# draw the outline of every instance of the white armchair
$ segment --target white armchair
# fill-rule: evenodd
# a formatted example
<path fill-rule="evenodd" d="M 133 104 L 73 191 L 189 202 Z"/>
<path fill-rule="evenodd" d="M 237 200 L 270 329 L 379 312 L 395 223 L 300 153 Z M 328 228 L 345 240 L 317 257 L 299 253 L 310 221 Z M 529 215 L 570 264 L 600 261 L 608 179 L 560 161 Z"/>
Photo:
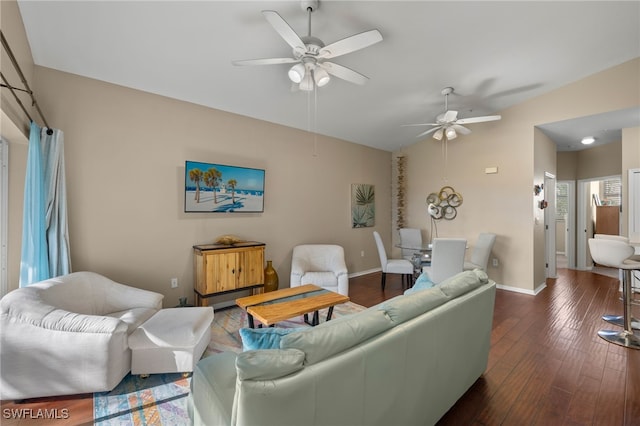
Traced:
<path fill-rule="evenodd" d="M 99 274 L 88 272 L 78 272 L 51 279 L 12 291 L 0 300 L 0 399 L 6 400 L 107 391 L 112 390 L 131 369 L 131 351 L 128 345 L 128 337 L 137 327 L 156 313 L 162 306 L 163 295 L 117 283 Z"/>
<path fill-rule="evenodd" d="M 344 251 L 342 247 L 338 245 L 316 244 L 310 244 L 306 245 L 299 245 L 293 248 L 290 284 L 290 287 L 296 287 L 305 284 L 314 284 L 320 287 L 348 296 L 348 273 L 344 257 Z"/>

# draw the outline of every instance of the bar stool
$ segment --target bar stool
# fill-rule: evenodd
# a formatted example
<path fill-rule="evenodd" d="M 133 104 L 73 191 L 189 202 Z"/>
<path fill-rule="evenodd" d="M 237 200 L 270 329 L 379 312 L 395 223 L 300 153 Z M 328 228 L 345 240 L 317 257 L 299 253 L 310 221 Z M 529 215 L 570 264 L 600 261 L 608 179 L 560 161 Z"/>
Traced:
<path fill-rule="evenodd" d="M 637 321 L 632 318 L 632 313 L 631 308 L 632 302 L 631 283 L 633 270 L 640 270 L 640 262 L 630 259 L 634 253 L 634 248 L 622 241 L 601 238 L 597 239 L 593 238 L 588 240 L 591 256 L 596 263 L 606 266 L 621 269 L 623 273 L 622 297 L 623 301 L 623 312 L 622 321 L 623 331 L 607 330 L 599 330 L 598 335 L 609 342 L 633 349 L 640 349 L 640 337 L 636 336 L 633 331 L 632 323 Z M 608 321 L 607 317 L 613 317 L 606 315 L 602 318 Z"/>

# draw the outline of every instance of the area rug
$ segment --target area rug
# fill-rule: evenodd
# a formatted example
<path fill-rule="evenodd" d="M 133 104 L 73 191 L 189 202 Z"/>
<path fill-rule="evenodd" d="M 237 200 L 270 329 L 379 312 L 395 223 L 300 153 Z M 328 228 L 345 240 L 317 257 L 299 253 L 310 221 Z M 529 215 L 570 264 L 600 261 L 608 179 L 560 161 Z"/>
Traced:
<path fill-rule="evenodd" d="M 179 372 L 170 374 L 154 374 L 145 379 L 129 373 L 111 392 L 94 393 L 94 424 L 102 426 L 130 426 L 161 425 L 172 426 L 189 424 L 189 418 L 187 410 L 187 399 L 190 389 L 190 378 L 184 378 Z"/>
<path fill-rule="evenodd" d="M 138 376 L 127 375 L 116 388 L 109 392 L 94 393 L 94 424 L 101 426 L 172 426 L 189 424 L 187 406 L 191 377 L 185 378 L 179 373 L 171 374 L 155 374 L 143 379 Z M 211 332 L 211 341 L 202 357 L 226 351 L 241 352 L 242 345 L 238 329 L 248 326 L 246 311 L 238 307 L 231 307 L 215 311 Z M 350 302 L 334 306 L 333 318 L 338 318 L 361 311 L 367 308 Z M 301 316 L 277 324 L 278 327 L 288 328 L 306 326 Z M 320 310 L 321 323 L 325 321 L 328 309 Z"/>

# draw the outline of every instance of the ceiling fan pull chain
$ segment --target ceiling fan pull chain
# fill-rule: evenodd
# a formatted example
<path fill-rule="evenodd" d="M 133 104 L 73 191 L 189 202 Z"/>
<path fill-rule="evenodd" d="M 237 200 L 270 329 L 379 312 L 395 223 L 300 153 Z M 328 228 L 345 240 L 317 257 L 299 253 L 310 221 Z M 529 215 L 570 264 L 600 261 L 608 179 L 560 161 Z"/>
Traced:
<path fill-rule="evenodd" d="M 313 156 L 316 157 L 318 156 L 317 147 L 317 98 L 318 94 L 317 85 L 314 84 L 314 90 L 313 88 L 314 96 L 314 113 L 313 111 L 314 117 L 313 116 L 314 125 L 314 145 Z"/>
<path fill-rule="evenodd" d="M 444 141 L 442 145 L 444 162 L 444 172 L 443 181 L 446 182 L 448 181 L 447 177 L 448 173 L 448 139 L 445 134 Z"/>

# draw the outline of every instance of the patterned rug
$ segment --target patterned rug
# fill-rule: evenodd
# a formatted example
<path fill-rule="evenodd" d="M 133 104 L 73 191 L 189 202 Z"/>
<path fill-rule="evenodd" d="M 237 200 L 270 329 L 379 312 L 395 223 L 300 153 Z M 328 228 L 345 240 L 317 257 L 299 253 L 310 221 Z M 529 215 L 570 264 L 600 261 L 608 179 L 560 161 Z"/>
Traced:
<path fill-rule="evenodd" d="M 127 375 L 113 391 L 94 394 L 94 423 L 100 426 L 134 426 L 159 425 L 170 426 L 185 425 L 189 424 L 187 404 L 191 378 L 185 378 L 179 373 L 171 374 L 155 374 L 146 379 L 142 379 L 138 376 Z M 247 326 L 246 312 L 236 306 L 215 311 L 211 332 L 211 341 L 202 357 L 225 351 L 241 352 L 242 345 L 238 330 Z M 335 306 L 332 318 L 337 318 L 361 311 L 366 308 L 348 301 L 347 303 Z M 301 316 L 277 324 L 278 327 L 286 328 L 306 326 Z M 320 320 L 324 322 L 328 309 L 320 310 Z"/>
<path fill-rule="evenodd" d="M 171 374 L 155 374 L 143 379 L 138 376 L 128 374 L 111 392 L 94 393 L 94 424 L 102 426 L 118 426 L 169 425 L 173 426 L 190 424 L 187 409 L 187 398 L 190 391 L 190 378 L 185 378 L 179 373 Z"/>

